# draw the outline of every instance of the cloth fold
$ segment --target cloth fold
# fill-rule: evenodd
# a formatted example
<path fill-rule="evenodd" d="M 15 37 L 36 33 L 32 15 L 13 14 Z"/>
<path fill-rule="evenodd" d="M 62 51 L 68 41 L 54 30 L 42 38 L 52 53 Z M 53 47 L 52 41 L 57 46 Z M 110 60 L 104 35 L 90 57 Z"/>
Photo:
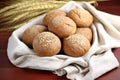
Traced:
<path fill-rule="evenodd" d="M 62 10 L 66 12 L 67 12 L 74 8 L 80 8 L 88 10 L 94 17 L 94 21 L 92 25 L 90 26 L 93 32 L 93 41 L 92 45 L 90 49 L 84 56 L 76 58 L 61 54 L 56 55 L 51 57 L 40 57 L 36 55 L 32 49 L 31 49 L 20 40 L 20 38 L 25 29 L 35 24 L 41 24 L 42 22 L 42 20 L 45 15 L 45 14 L 37 18 L 23 26 L 13 32 L 9 39 L 8 43 L 7 52 L 8 57 L 12 64 L 20 68 L 29 68 L 33 69 L 44 70 L 53 71 L 53 73 L 58 75 L 59 76 L 65 75 L 66 73 L 67 78 L 73 80 L 94 80 L 105 73 L 119 66 L 119 64 L 111 49 L 114 48 L 120 47 L 120 16 L 114 15 L 100 11 L 94 8 L 93 6 L 86 2 L 79 3 L 79 4 L 73 1 L 71 1 L 67 3 L 67 4 L 60 8 Z"/>

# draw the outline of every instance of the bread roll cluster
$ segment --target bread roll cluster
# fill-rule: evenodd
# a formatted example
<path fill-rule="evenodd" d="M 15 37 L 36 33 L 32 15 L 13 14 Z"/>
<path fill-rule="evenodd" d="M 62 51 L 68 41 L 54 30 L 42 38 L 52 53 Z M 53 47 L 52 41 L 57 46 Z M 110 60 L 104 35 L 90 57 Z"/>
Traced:
<path fill-rule="evenodd" d="M 61 50 L 65 52 L 63 53 L 69 56 L 76 57 L 80 57 L 87 53 L 89 50 L 91 46 L 92 38 L 92 29 L 91 31 L 90 26 L 93 22 L 93 17 L 87 10 L 79 9 L 76 8 L 71 10 L 67 13 L 66 12 L 59 10 L 53 10 L 47 13 L 43 19 L 43 24 L 41 25 L 35 25 L 25 30 L 21 38 L 24 43 L 29 46 L 32 46 L 35 53 L 39 55 L 40 56 L 52 56 L 58 54 Z"/>

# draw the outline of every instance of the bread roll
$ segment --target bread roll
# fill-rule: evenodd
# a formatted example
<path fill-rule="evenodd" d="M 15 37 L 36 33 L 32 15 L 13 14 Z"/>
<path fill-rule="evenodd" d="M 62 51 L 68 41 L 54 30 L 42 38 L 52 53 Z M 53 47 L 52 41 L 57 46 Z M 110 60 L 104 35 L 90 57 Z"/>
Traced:
<path fill-rule="evenodd" d="M 48 25 L 48 30 L 54 33 L 60 37 L 61 38 L 63 38 L 73 34 L 76 32 L 76 25 L 74 21 L 68 17 L 64 16 L 57 16 L 55 17 L 54 17 L 50 23 Z"/>
<path fill-rule="evenodd" d="M 75 34 L 73 35 L 72 35 L 68 37 L 63 40 L 63 47 L 64 53 L 70 56 L 75 57 L 80 57 L 87 53 L 89 51 L 90 47 L 90 43 L 87 38 L 79 34 Z"/>
<path fill-rule="evenodd" d="M 89 28 L 77 28 L 76 33 L 76 34 L 80 34 L 84 36 L 91 42 L 92 42 L 92 30 Z"/>
<path fill-rule="evenodd" d="M 30 27 L 25 30 L 22 35 L 21 38 L 24 43 L 30 47 L 32 47 L 32 43 L 34 38 L 37 34 L 46 30 L 48 29 L 44 26 L 42 25 L 34 25 Z"/>
<path fill-rule="evenodd" d="M 49 12 L 48 12 L 44 18 L 43 19 L 43 24 L 47 26 L 48 26 L 48 24 L 54 17 L 59 16 L 65 16 L 67 14 L 63 11 L 59 10 L 53 10 Z"/>
<path fill-rule="evenodd" d="M 76 22 L 74 23 L 76 23 L 78 27 L 84 27 L 82 28 L 88 27 L 92 24 L 93 20 L 93 16 L 86 10 L 80 9 L 74 8 L 76 9 L 71 9 L 73 10 L 69 11 L 68 16 L 69 17 L 72 19 L 74 19 L 72 20 Z"/>
<path fill-rule="evenodd" d="M 33 48 L 36 53 L 40 56 L 52 56 L 58 54 L 61 49 L 61 43 L 59 38 L 54 34 L 50 32 L 44 32 L 40 33 L 34 38 L 33 43 Z"/>

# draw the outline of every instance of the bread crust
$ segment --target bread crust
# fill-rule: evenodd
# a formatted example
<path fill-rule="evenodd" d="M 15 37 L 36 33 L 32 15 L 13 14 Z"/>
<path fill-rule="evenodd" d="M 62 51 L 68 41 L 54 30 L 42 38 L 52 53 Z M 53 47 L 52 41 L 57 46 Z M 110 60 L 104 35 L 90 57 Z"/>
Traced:
<path fill-rule="evenodd" d="M 69 36 L 70 35 L 74 34 L 76 31 L 76 25 L 74 21 L 68 17 L 64 16 L 57 16 L 55 17 L 54 17 L 50 23 L 48 25 L 48 30 L 54 33 L 60 37 L 60 38 L 64 38 Z"/>
<path fill-rule="evenodd" d="M 82 28 L 90 27 L 90 25 L 91 25 L 93 21 L 93 17 L 87 10 L 75 8 L 76 9 L 72 9 L 72 10 L 68 12 L 67 16 L 71 18 L 77 25 L 79 27 L 84 27 Z"/>
<path fill-rule="evenodd" d="M 54 34 L 50 32 L 44 32 L 40 33 L 34 38 L 33 43 L 33 48 L 36 53 L 40 56 L 52 56 L 58 54 L 61 49 L 61 42 L 59 38 Z"/>
<path fill-rule="evenodd" d="M 66 16 L 66 13 L 63 11 L 59 10 L 55 9 L 57 10 L 53 10 L 47 13 L 44 18 L 43 20 L 43 24 L 46 26 L 48 26 L 49 23 L 54 17 L 59 16 Z"/>
<path fill-rule="evenodd" d="M 32 44 L 33 40 L 38 33 L 39 35 L 39 33 L 44 31 L 48 29 L 44 26 L 42 25 L 34 25 L 26 29 L 23 33 L 21 37 L 21 39 L 24 43 L 30 47 L 32 47 Z"/>
<path fill-rule="evenodd" d="M 73 35 L 72 35 L 68 37 L 63 40 L 63 47 L 64 53 L 70 56 L 75 57 L 80 57 L 84 55 L 89 51 L 90 47 L 90 43 L 87 38 L 79 34 L 75 34 Z"/>
<path fill-rule="evenodd" d="M 93 37 L 91 28 L 77 28 L 76 33 L 76 34 L 80 34 L 84 36 L 91 42 L 92 42 L 92 37 Z"/>

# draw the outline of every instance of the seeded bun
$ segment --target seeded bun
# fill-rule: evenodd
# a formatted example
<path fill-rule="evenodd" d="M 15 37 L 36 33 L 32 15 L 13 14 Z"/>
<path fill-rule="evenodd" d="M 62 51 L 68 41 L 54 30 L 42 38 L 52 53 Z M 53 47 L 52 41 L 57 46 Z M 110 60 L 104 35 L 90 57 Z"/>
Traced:
<path fill-rule="evenodd" d="M 59 16 L 65 16 L 67 14 L 63 11 L 59 10 L 53 10 L 49 12 L 48 12 L 44 18 L 43 19 L 43 24 L 47 26 L 48 26 L 48 24 L 54 17 Z"/>
<path fill-rule="evenodd" d="M 59 38 L 54 34 L 50 32 L 44 32 L 40 33 L 34 38 L 33 43 L 33 48 L 36 53 L 40 56 L 52 56 L 58 54 L 61 48 L 61 43 Z"/>
<path fill-rule="evenodd" d="M 76 23 L 78 27 L 84 27 L 82 28 L 88 27 L 92 24 L 93 20 L 93 16 L 86 10 L 80 9 L 74 8 L 76 9 L 71 9 L 73 10 L 69 11 L 68 16 L 69 17 L 72 19 L 74 19 L 72 20 L 76 22 L 74 23 Z"/>
<path fill-rule="evenodd" d="M 34 25 L 30 27 L 25 30 L 22 35 L 21 38 L 24 43 L 30 47 L 32 47 L 32 43 L 34 38 L 37 34 L 46 30 L 48 29 L 44 26 L 42 25 Z"/>
<path fill-rule="evenodd" d="M 92 30 L 89 28 L 77 28 L 76 33 L 76 34 L 80 34 L 84 36 L 91 42 L 92 40 Z"/>
<path fill-rule="evenodd" d="M 64 16 L 58 16 L 54 17 L 50 23 L 48 25 L 48 30 L 54 33 L 61 38 L 64 38 L 75 33 L 76 31 L 76 25 L 74 21 L 68 17 Z"/>
<path fill-rule="evenodd" d="M 79 34 L 76 34 L 72 35 L 68 37 L 63 40 L 63 47 L 64 53 L 70 56 L 75 57 L 80 57 L 87 53 L 90 48 L 90 43 L 87 38 Z"/>

